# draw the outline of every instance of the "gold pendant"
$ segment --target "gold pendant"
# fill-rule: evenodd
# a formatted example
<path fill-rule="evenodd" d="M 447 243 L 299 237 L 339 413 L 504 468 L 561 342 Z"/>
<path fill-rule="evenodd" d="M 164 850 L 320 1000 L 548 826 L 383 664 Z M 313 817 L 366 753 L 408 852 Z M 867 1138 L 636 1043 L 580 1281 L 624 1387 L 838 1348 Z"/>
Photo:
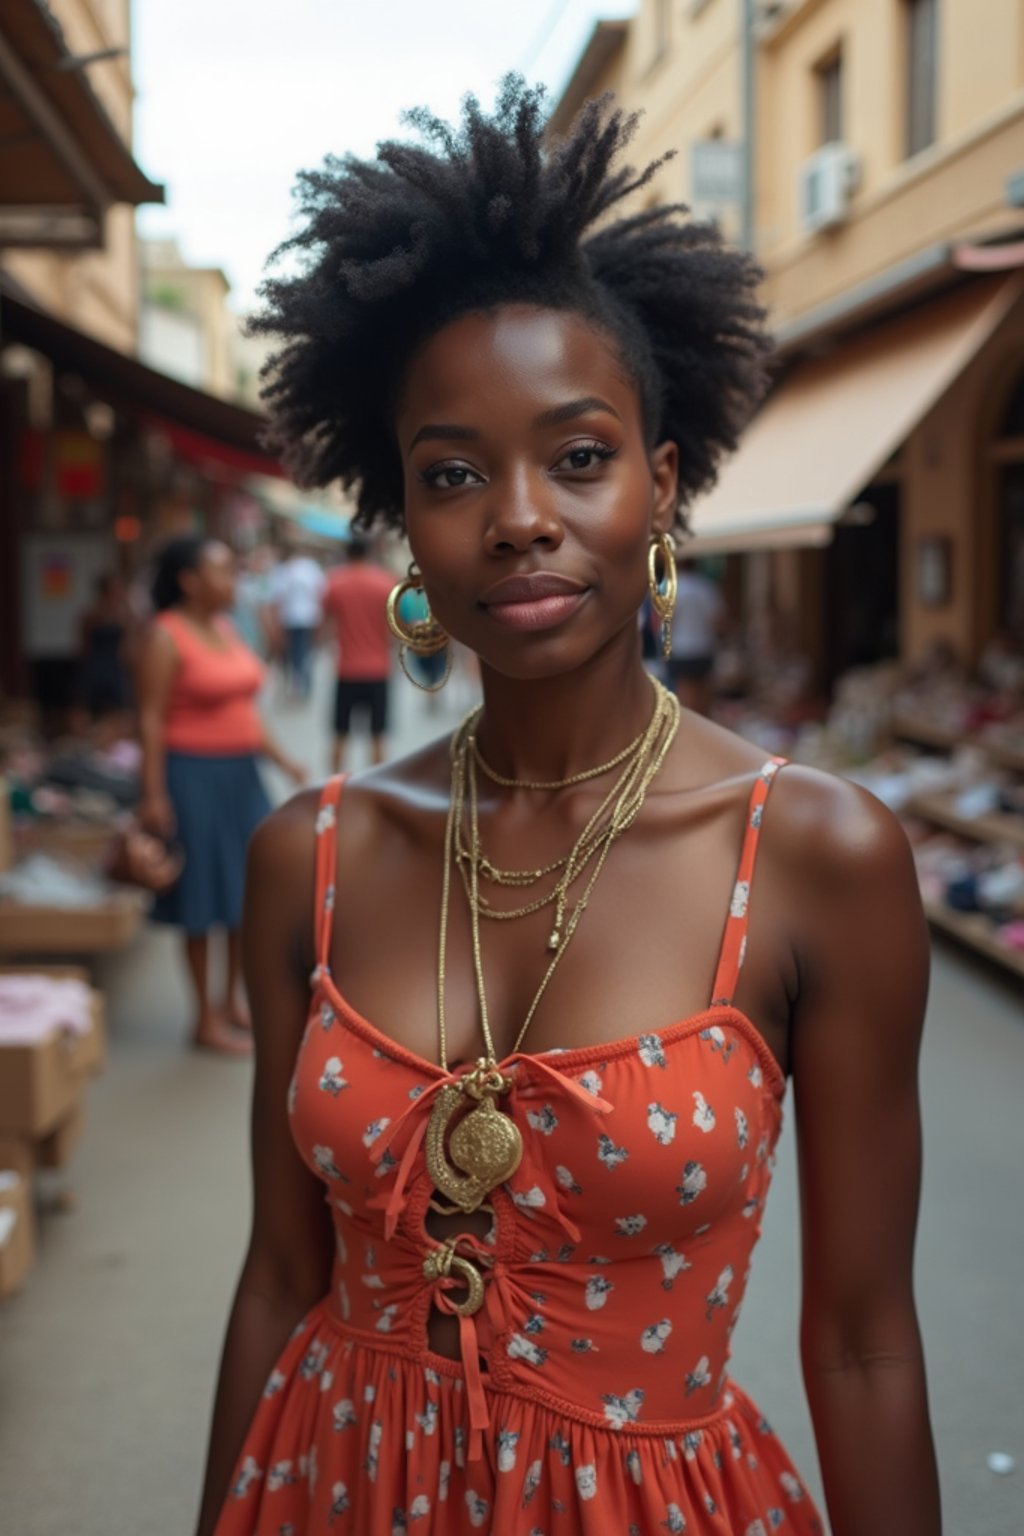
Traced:
<path fill-rule="evenodd" d="M 423 1272 L 426 1278 L 432 1281 L 454 1274 L 464 1281 L 467 1287 L 466 1295 L 459 1303 L 452 1303 L 457 1314 L 471 1317 L 481 1308 L 484 1298 L 484 1283 L 482 1275 L 472 1262 L 455 1253 L 452 1244 L 448 1243 L 431 1252 L 423 1262 Z"/>
<path fill-rule="evenodd" d="M 493 1064 L 481 1059 L 474 1071 L 440 1090 L 426 1132 L 425 1162 L 434 1186 L 464 1212 L 475 1212 L 494 1188 L 508 1179 L 520 1165 L 523 1148 L 521 1135 L 513 1120 L 497 1108 L 494 1098 L 511 1086 Z M 479 1102 L 456 1123 L 449 1137 L 449 1126 L 467 1096 Z"/>

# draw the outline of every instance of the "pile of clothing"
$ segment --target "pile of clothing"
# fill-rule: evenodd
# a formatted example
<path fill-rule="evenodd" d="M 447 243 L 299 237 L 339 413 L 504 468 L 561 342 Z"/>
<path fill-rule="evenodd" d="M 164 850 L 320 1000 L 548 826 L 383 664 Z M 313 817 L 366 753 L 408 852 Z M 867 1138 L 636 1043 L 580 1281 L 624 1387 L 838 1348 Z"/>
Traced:
<path fill-rule="evenodd" d="M 71 977 L 58 977 L 40 973 L 0 975 L 0 1047 L 37 1044 L 56 1033 L 85 1037 L 93 1026 L 93 1005 L 91 989 L 84 981 Z"/>

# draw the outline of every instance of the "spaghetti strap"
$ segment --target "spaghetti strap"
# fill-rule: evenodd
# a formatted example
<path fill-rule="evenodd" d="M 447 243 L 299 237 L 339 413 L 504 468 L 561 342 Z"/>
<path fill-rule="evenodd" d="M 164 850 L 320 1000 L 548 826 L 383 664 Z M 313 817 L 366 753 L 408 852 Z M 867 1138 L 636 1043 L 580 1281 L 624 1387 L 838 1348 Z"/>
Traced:
<path fill-rule="evenodd" d="M 321 795 L 316 825 L 315 950 L 318 970 L 330 971 L 329 962 L 335 899 L 336 841 L 337 810 L 344 781 L 344 775 L 337 775 L 327 781 Z"/>
<path fill-rule="evenodd" d="M 749 898 L 753 877 L 765 803 L 772 784 L 779 770 L 788 761 L 781 757 L 772 757 L 761 769 L 750 796 L 744 838 L 712 992 L 711 1007 L 728 1006 L 733 1002 L 746 952 Z"/>

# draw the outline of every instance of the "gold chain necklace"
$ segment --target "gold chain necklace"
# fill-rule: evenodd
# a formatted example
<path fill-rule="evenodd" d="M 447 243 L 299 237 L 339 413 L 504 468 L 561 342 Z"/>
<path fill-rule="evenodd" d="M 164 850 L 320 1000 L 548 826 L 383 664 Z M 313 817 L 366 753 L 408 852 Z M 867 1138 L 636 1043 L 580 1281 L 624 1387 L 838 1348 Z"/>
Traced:
<path fill-rule="evenodd" d="M 446 957 L 452 869 L 458 847 L 459 827 L 466 787 L 469 792 L 471 832 L 469 883 L 469 906 L 474 978 L 486 1055 L 479 1057 L 473 1069 L 439 1090 L 424 1139 L 426 1166 L 436 1189 L 461 1210 L 471 1212 L 483 1205 L 489 1192 L 512 1176 L 522 1157 L 522 1137 L 514 1121 L 500 1110 L 495 1101 L 509 1091 L 513 1081 L 500 1070 L 490 1029 L 480 944 L 479 832 L 475 759 L 468 747 L 468 720 L 453 738 L 451 790 L 445 832 L 439 938 L 437 997 L 441 1068 L 448 1073 L 445 997 Z M 599 854 L 583 889 L 566 921 L 565 935 L 552 956 L 513 1045 L 513 1054 L 518 1051 L 544 994 L 578 926 L 614 842 L 633 824 L 674 740 L 680 720 L 677 699 L 658 685 L 658 703 L 635 763 L 631 764 L 608 824 L 601 836 Z M 582 857 L 579 838 L 569 857 L 565 876 L 576 879 Z M 468 1098 L 475 1104 L 451 1129 L 451 1122 Z"/>
<path fill-rule="evenodd" d="M 466 867 L 475 861 L 478 875 L 503 886 L 528 887 L 549 875 L 563 871 L 550 890 L 523 905 L 506 909 L 494 908 L 478 891 L 477 902 L 481 915 L 491 920 L 508 921 L 527 916 L 554 902 L 563 902 L 568 889 L 599 849 L 607 829 L 600 824 L 615 801 L 620 797 L 633 769 L 632 763 L 612 786 L 590 818 L 570 851 L 555 862 L 536 870 L 500 871 L 485 857 L 478 839 L 474 851 L 463 843 L 461 835 L 461 815 L 456 816 L 456 858 L 468 900 L 470 896 L 470 877 Z M 561 924 L 557 924 L 547 944 L 552 949 L 557 947 L 557 933 Z"/>
<path fill-rule="evenodd" d="M 474 732 L 471 738 L 471 748 L 477 765 L 494 783 L 507 788 L 520 788 L 536 791 L 557 790 L 575 785 L 603 775 L 615 768 L 641 747 L 649 727 L 645 727 L 636 738 L 611 759 L 600 765 L 557 780 L 549 781 L 532 781 L 502 776 L 487 763 L 480 752 Z M 482 711 L 482 706 L 478 706 L 470 718 L 474 723 Z M 657 687 L 656 681 L 652 676 L 651 681 Z"/>
<path fill-rule="evenodd" d="M 603 819 L 620 796 L 633 771 L 634 763 L 630 761 L 603 798 L 570 851 L 558 859 L 537 869 L 505 871 L 494 865 L 478 846 L 474 855 L 464 844 L 461 833 L 461 804 L 455 821 L 457 840 L 455 856 L 468 898 L 470 885 L 465 865 L 475 856 L 479 875 L 495 884 L 512 887 L 531 887 L 549 875 L 564 871 L 551 890 L 521 906 L 507 909 L 494 908 L 483 896 L 477 896 L 480 914 L 491 920 L 510 921 L 527 916 L 556 901 L 561 915 L 568 887 L 599 849 L 604 835 Z M 482 766 L 492 779 L 507 786 L 531 789 L 551 789 L 579 784 L 609 771 L 629 758 L 636 759 L 643 751 L 657 725 L 659 713 L 663 707 L 662 697 L 653 678 L 654 709 L 650 720 L 638 737 L 613 759 L 597 768 L 583 771 L 562 780 L 541 783 L 496 777 L 487 767 L 479 753 L 474 729 L 480 710 L 475 711 L 466 724 L 469 737 L 468 746 L 476 765 Z M 559 920 L 549 940 L 549 948 L 556 948 L 561 924 Z"/>

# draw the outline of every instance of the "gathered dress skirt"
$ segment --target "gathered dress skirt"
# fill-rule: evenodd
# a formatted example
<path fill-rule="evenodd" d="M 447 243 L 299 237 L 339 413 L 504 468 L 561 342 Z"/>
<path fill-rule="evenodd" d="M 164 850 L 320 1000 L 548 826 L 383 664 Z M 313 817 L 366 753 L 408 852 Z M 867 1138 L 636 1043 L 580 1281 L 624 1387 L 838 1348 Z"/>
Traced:
<path fill-rule="evenodd" d="M 182 927 L 189 934 L 202 934 L 217 926 L 237 931 L 241 924 L 247 846 L 252 833 L 271 808 L 255 754 L 207 755 L 168 751 L 166 758 L 166 782 L 176 821 L 176 841 L 184 855 L 184 867 L 176 884 L 157 899 L 152 912 L 154 920 Z"/>

